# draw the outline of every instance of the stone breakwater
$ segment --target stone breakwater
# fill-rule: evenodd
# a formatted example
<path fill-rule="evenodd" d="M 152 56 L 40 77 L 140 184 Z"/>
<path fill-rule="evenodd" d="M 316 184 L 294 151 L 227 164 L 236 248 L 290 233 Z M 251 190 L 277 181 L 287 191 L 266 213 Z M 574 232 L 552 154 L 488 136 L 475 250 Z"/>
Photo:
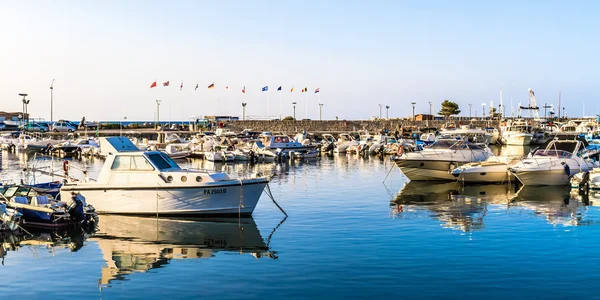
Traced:
<path fill-rule="evenodd" d="M 317 121 L 313 120 L 307 121 L 302 120 L 294 121 L 282 121 L 278 120 L 268 121 L 263 121 L 249 120 L 247 121 L 229 121 L 223 122 L 226 128 L 235 131 L 240 131 L 244 129 L 250 129 L 254 131 L 266 131 L 288 133 L 296 133 L 305 130 L 312 133 L 341 133 L 362 130 L 367 130 L 371 132 L 375 132 L 387 129 L 392 132 L 402 129 L 415 128 L 440 128 L 449 122 L 454 123 L 456 126 L 469 124 L 471 121 L 418 121 L 396 120 L 337 120 Z M 490 126 L 498 128 L 498 121 L 477 121 L 472 123 L 477 127 L 482 127 Z"/>

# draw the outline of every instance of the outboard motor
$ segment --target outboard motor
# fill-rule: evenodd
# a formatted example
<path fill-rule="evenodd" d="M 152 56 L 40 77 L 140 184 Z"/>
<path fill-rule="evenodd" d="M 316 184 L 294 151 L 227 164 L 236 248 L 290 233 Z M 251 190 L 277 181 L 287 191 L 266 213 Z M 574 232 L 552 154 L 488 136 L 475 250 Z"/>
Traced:
<path fill-rule="evenodd" d="M 85 205 L 85 199 L 81 194 L 77 193 L 73 193 L 71 198 L 67 203 L 67 211 L 73 219 L 77 221 L 78 223 L 82 223 L 86 221 L 86 217 L 84 209 Z"/>

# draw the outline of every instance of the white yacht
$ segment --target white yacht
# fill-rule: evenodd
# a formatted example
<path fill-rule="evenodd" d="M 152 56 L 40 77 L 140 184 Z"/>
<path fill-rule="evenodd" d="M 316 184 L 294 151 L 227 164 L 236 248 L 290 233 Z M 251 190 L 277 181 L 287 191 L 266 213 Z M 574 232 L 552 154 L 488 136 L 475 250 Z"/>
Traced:
<path fill-rule="evenodd" d="M 125 137 L 109 137 L 100 139 L 101 148 L 109 152 L 97 180 L 75 180 L 70 175 L 61 190 L 61 197 L 68 199 L 70 193 L 76 192 L 84 194 L 88 203 L 94 206 L 99 213 L 155 215 L 251 215 L 268 181 L 266 178 L 239 179 L 230 179 L 226 173 L 182 169 L 165 153 L 157 151 L 141 152 Z"/>
<path fill-rule="evenodd" d="M 528 123 L 520 119 L 510 120 L 501 126 L 500 143 L 507 145 L 519 145 L 524 146 L 530 144 L 533 138 L 532 128 Z"/>
<path fill-rule="evenodd" d="M 540 149 L 530 155 L 508 169 L 519 179 L 523 185 L 567 185 L 571 177 L 580 172 L 585 172 L 593 168 L 593 164 L 591 160 L 586 160 L 579 155 L 579 151 L 583 150 L 584 146 L 582 142 L 577 140 L 552 140 L 545 149 Z"/>
<path fill-rule="evenodd" d="M 406 152 L 401 155 L 394 158 L 395 162 L 405 175 L 411 180 L 456 180 L 451 172 L 457 167 L 467 163 L 486 160 L 493 155 L 489 148 L 473 144 L 463 140 L 445 140 L 441 139 L 421 151 L 410 152 Z"/>

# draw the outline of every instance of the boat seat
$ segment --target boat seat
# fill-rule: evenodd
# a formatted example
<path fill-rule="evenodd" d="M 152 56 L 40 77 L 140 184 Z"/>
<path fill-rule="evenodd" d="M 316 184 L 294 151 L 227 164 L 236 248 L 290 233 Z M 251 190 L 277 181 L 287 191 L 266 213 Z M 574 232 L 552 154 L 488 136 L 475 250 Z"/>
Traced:
<path fill-rule="evenodd" d="M 49 204 L 49 200 L 47 196 L 33 196 L 31 200 L 31 205 L 39 206 L 41 205 L 45 205 Z"/>
<path fill-rule="evenodd" d="M 29 204 L 29 201 L 27 197 L 22 196 L 19 196 L 11 198 L 11 201 L 16 203 L 25 204 Z"/>

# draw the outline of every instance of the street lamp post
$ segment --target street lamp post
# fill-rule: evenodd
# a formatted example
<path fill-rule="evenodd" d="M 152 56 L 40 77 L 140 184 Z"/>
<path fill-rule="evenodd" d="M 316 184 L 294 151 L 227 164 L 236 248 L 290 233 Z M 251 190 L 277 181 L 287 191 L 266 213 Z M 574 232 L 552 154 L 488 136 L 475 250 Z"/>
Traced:
<path fill-rule="evenodd" d="M 413 118 L 412 116 L 413 123 L 415 120 L 415 106 L 416 102 L 411 102 L 412 106 L 412 112 Z"/>
<path fill-rule="evenodd" d="M 296 113 L 295 115 L 296 110 L 296 106 L 297 102 L 292 102 L 293 106 L 293 118 L 295 122 L 296 120 Z"/>
<path fill-rule="evenodd" d="M 486 114 L 485 109 L 486 105 L 485 103 L 480 104 L 482 105 L 482 114 L 484 120 L 486 116 Z"/>
<path fill-rule="evenodd" d="M 433 102 L 430 101 L 428 102 L 430 106 L 430 115 L 433 116 L 433 112 L 432 114 L 433 108 Z"/>
<path fill-rule="evenodd" d="M 242 103 L 243 113 L 243 121 L 245 121 L 245 116 L 246 116 L 245 112 L 245 108 L 247 104 L 248 103 Z"/>
<path fill-rule="evenodd" d="M 323 103 L 319 103 L 319 120 L 322 121 L 322 111 Z"/>
<path fill-rule="evenodd" d="M 379 119 L 383 118 L 382 117 L 382 109 L 383 105 L 382 104 L 378 104 L 379 106 Z"/>
<path fill-rule="evenodd" d="M 469 105 L 469 119 L 473 118 L 472 117 L 472 113 L 471 115 L 472 109 L 472 104 L 471 103 L 467 104 Z"/>
<path fill-rule="evenodd" d="M 386 119 L 390 120 L 389 119 L 389 110 L 390 106 L 388 104 L 386 107 Z"/>
<path fill-rule="evenodd" d="M 123 120 L 128 120 L 127 119 L 127 117 L 124 117 L 122 121 L 121 119 L 120 124 L 120 136 L 122 136 Z"/>
<path fill-rule="evenodd" d="M 160 126 L 160 112 L 159 108 L 161 101 L 162 100 L 156 99 L 157 111 L 157 116 L 156 129 L 159 130 Z"/>
<path fill-rule="evenodd" d="M 53 84 L 55 79 L 52 79 L 52 82 L 50 87 L 51 105 L 51 109 L 50 124 L 49 129 L 52 129 L 53 121 Z"/>
<path fill-rule="evenodd" d="M 22 101 L 23 107 L 22 112 L 23 110 L 22 122 L 23 128 L 24 130 L 25 124 L 25 119 L 27 119 L 28 121 L 29 118 L 27 114 L 27 105 L 29 104 L 30 100 L 26 100 L 26 96 L 28 96 L 28 94 L 24 93 L 18 93 L 20 94 L 18 95 L 23 97 Z"/>

